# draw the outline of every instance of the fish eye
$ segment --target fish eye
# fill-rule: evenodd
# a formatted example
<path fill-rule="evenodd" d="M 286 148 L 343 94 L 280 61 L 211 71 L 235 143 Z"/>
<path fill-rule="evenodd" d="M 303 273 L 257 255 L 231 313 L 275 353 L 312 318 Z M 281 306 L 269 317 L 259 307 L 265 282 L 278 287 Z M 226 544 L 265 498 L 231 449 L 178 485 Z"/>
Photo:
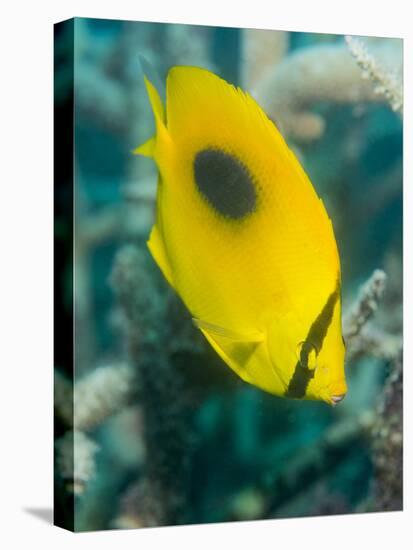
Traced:
<path fill-rule="evenodd" d="M 311 341 L 306 340 L 299 343 L 296 350 L 297 359 L 302 368 L 312 371 L 316 370 L 317 364 L 317 359 L 318 351 L 315 345 Z"/>

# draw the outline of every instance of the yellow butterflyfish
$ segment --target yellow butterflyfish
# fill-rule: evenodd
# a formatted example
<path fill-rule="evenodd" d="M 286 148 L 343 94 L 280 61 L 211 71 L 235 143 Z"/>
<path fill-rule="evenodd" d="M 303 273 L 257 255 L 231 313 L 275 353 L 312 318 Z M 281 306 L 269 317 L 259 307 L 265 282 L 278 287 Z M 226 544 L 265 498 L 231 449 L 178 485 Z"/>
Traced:
<path fill-rule="evenodd" d="M 176 291 L 194 318 L 194 322 L 223 360 L 245 381 L 275 395 L 294 398 L 319 399 L 331 404 L 339 402 L 347 391 L 344 370 L 344 346 L 341 327 L 341 285 L 340 262 L 332 224 L 308 177 L 276 127 L 251 96 L 210 72 L 201 68 L 178 66 L 170 69 L 167 79 L 165 108 L 153 83 L 144 77 L 156 124 L 156 134 L 133 152 L 155 159 L 159 172 L 156 219 L 148 243 L 151 254 L 169 283 Z"/>

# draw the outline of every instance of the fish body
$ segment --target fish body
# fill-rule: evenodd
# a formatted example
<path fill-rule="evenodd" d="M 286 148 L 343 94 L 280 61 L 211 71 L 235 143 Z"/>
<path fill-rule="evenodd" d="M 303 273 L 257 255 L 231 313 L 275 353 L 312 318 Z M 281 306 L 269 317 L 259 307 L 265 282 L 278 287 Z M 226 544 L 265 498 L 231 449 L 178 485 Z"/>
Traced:
<path fill-rule="evenodd" d="M 145 81 L 156 122 L 156 135 L 134 151 L 153 158 L 159 170 L 156 207 L 156 220 L 148 242 L 149 249 L 164 275 L 191 313 L 196 325 L 223 360 L 245 381 L 276 395 L 296 398 L 321 399 L 334 405 L 347 392 L 344 371 L 344 345 L 341 330 L 340 262 L 331 222 L 308 177 L 276 128 L 252 97 L 210 72 L 196 67 L 174 67 L 168 72 L 166 92 L 166 113 L 155 87 L 149 80 Z"/>

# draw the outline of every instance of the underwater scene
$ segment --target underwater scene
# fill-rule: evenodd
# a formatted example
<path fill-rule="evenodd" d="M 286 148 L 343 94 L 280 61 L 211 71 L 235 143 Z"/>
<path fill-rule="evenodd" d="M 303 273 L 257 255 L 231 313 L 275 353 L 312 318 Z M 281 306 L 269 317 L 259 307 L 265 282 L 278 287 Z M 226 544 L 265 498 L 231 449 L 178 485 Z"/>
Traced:
<path fill-rule="evenodd" d="M 402 510 L 402 481 L 403 225 L 403 44 L 401 39 L 77 18 L 55 25 L 55 426 L 55 523 L 70 530 L 87 531 Z"/>

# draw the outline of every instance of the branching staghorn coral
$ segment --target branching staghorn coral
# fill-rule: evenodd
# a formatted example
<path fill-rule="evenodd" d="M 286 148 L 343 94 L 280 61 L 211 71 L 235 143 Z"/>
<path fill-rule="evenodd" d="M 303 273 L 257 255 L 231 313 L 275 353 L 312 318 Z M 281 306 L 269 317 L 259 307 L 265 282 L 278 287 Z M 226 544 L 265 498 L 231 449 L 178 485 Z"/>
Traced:
<path fill-rule="evenodd" d="M 151 526 L 183 521 L 185 483 L 191 434 L 185 419 L 189 399 L 184 380 L 171 361 L 169 353 L 170 333 L 166 289 L 160 285 L 146 252 L 131 246 L 120 251 L 115 267 L 112 280 L 128 318 L 128 334 L 131 355 L 141 390 L 140 399 L 143 409 L 147 461 L 144 477 L 132 486 L 122 501 L 122 509 L 112 525 L 117 528 Z M 373 445 L 379 455 L 397 446 L 400 438 L 391 447 L 385 439 L 388 432 L 381 430 L 381 448 L 375 444 L 378 432 L 373 430 L 375 414 L 371 411 L 358 418 L 347 418 L 331 427 L 316 450 L 298 459 L 282 472 L 275 472 L 272 482 L 267 475 L 264 485 L 247 489 L 227 509 L 227 519 L 250 519 L 267 517 L 283 503 L 282 496 L 287 491 L 290 496 L 312 482 L 314 472 L 321 468 L 324 473 L 335 467 L 345 455 L 345 449 L 358 439 L 372 437 Z M 361 347 L 360 353 L 377 353 L 379 343 L 366 347 L 367 335 L 371 333 L 371 319 L 383 294 L 386 275 L 377 269 L 361 288 L 357 299 L 344 316 L 345 333 L 348 345 Z M 107 387 L 119 386 L 117 393 L 127 395 L 128 379 L 131 375 L 130 367 L 124 367 L 125 380 L 117 379 L 114 374 L 122 372 L 122 368 L 99 369 L 79 382 L 78 395 L 96 392 L 95 406 L 91 406 L 91 413 L 78 413 L 80 419 L 84 416 L 83 426 L 90 426 L 103 420 L 99 388 L 105 389 L 104 380 L 112 382 Z M 79 495 L 94 472 L 93 459 L 97 449 L 90 445 L 84 434 L 78 434 L 77 439 L 80 448 L 78 455 L 80 460 L 73 482 L 67 482 Z M 69 431 L 62 446 L 60 467 L 66 466 L 66 472 L 70 472 L 70 454 L 64 458 L 71 436 Z M 380 357 L 394 358 L 399 349 L 398 344 L 393 351 L 381 352 Z M 59 394 L 65 395 L 65 382 L 57 384 Z M 353 351 L 349 361 L 358 356 Z M 298 480 L 292 485 L 288 480 Z M 386 341 L 387 335 L 378 341 Z M 400 489 L 396 482 L 395 492 Z M 122 399 L 117 402 L 122 408 Z M 381 475 L 387 476 L 384 469 Z"/>
<path fill-rule="evenodd" d="M 384 69 L 373 55 L 369 53 L 368 49 L 362 40 L 347 35 L 345 39 L 351 53 L 356 60 L 362 71 L 363 78 L 370 79 L 374 85 L 374 89 L 376 94 L 384 96 L 394 111 L 403 112 L 403 86 L 401 76 L 395 71 L 391 71 Z"/>
<path fill-rule="evenodd" d="M 79 495 L 83 493 L 88 482 L 95 475 L 95 455 L 99 447 L 84 431 L 90 430 L 101 424 L 109 417 L 118 412 L 136 398 L 136 387 L 133 370 L 128 365 L 121 365 L 97 368 L 79 380 L 74 385 L 57 370 L 55 370 L 54 388 L 55 396 L 55 412 L 66 426 L 74 429 L 66 432 L 56 443 L 57 456 L 56 461 L 57 472 L 63 480 L 67 490 Z"/>
<path fill-rule="evenodd" d="M 145 475 L 139 484 L 139 509 L 134 512 L 141 526 L 155 526 L 184 523 L 187 510 L 187 479 L 192 438 L 191 424 L 188 417 L 190 401 L 185 379 L 175 365 L 169 353 L 168 345 L 176 336 L 176 326 L 169 313 L 170 292 L 153 263 L 147 250 L 130 245 L 120 251 L 116 259 L 112 276 L 112 285 L 128 320 L 127 331 L 130 358 L 136 371 L 140 386 L 140 401 L 144 425 L 144 438 L 146 449 Z"/>
<path fill-rule="evenodd" d="M 373 492 L 365 504 L 364 509 L 369 511 L 402 510 L 402 432 L 403 420 L 402 416 L 403 372 L 402 362 L 403 346 L 402 336 L 398 334 L 394 335 L 368 322 L 375 313 L 385 290 L 386 274 L 380 270 L 376 270 L 360 290 L 358 298 L 344 318 L 344 331 L 347 347 L 346 361 L 350 363 L 360 356 L 368 354 L 384 360 L 389 366 L 385 385 L 377 400 L 376 410 L 369 412 L 372 419 L 368 432 L 371 447 L 374 472 Z"/>
<path fill-rule="evenodd" d="M 378 308 L 378 304 L 382 297 L 385 289 L 386 279 L 386 274 L 381 270 L 375 270 L 368 280 L 364 283 L 359 292 L 358 297 L 344 315 L 343 324 L 343 333 L 347 348 L 346 357 L 347 363 L 362 355 L 368 354 L 382 359 L 391 360 L 397 356 L 402 347 L 402 340 L 400 336 L 391 334 L 380 329 L 368 323 Z"/>
<path fill-rule="evenodd" d="M 391 371 L 386 381 L 381 399 L 378 404 L 374 424 L 372 428 L 372 438 L 373 464 L 375 472 L 373 491 L 369 507 L 373 511 L 382 511 L 401 510 L 403 506 L 403 424 L 402 417 L 403 395 L 403 379 L 402 352 L 400 351 L 393 359 L 391 366 Z"/>
<path fill-rule="evenodd" d="M 357 104 L 363 102 L 387 102 L 386 97 L 377 93 L 370 80 L 363 79 L 359 68 L 352 58 L 344 41 L 341 43 L 317 45 L 294 51 L 274 66 L 273 71 L 249 89 L 251 93 L 263 107 L 267 114 L 274 120 L 285 135 L 294 139 L 304 141 L 314 140 L 322 136 L 326 123 L 321 115 L 312 111 L 313 105 L 322 102 L 329 102 L 341 104 Z M 371 55 L 378 59 L 384 71 L 401 72 L 402 58 L 399 46 L 392 42 L 388 44 L 384 42 L 371 44 Z M 258 61 L 251 59 L 251 64 Z"/>
<path fill-rule="evenodd" d="M 124 204 L 98 209 L 91 205 L 87 194 L 82 192 L 87 186 L 87 175 L 77 173 L 76 190 L 75 288 L 76 370 L 81 376 L 74 388 L 74 400 L 71 394 L 73 385 L 57 370 L 55 380 L 56 412 L 66 427 L 74 427 L 78 434 L 98 427 L 111 415 L 119 411 L 128 404 L 131 397 L 136 401 L 137 385 L 134 370 L 124 365 L 94 369 L 94 365 L 101 363 L 96 342 L 91 264 L 92 254 L 101 246 L 121 238 L 139 240 L 146 234 L 152 222 L 156 186 L 154 178 L 147 177 L 149 163 L 138 162 L 131 154 L 123 189 L 127 199 Z M 169 26 L 166 34 L 157 26 L 122 21 L 120 33 L 103 42 L 96 41 L 90 20 L 80 18 L 75 21 L 75 45 L 76 67 L 75 79 L 76 115 L 84 124 L 115 136 L 131 149 L 147 138 L 153 124 L 151 112 L 144 87 L 138 54 L 152 54 L 150 59 L 155 71 L 162 75 L 168 64 L 182 63 L 193 64 L 200 60 L 203 65 L 212 67 L 209 54 L 209 28 L 191 27 L 180 25 Z M 71 438 L 66 431 L 65 445 L 60 448 L 60 456 L 67 452 L 73 456 L 73 448 L 70 452 L 70 440 L 75 446 L 85 441 L 80 437 Z M 66 465 L 72 463 L 69 455 Z M 75 447 L 74 462 L 77 455 Z"/>
<path fill-rule="evenodd" d="M 99 449 L 98 445 L 81 431 L 76 430 L 67 432 L 64 436 L 55 442 L 56 452 L 56 467 L 65 484 L 67 490 L 77 495 L 81 495 L 90 479 L 94 477 L 95 473 L 95 455 Z"/>
<path fill-rule="evenodd" d="M 55 374 L 55 406 L 57 414 L 69 427 L 73 426 L 77 430 L 89 430 L 102 423 L 105 419 L 119 411 L 134 399 L 137 391 L 133 371 L 129 366 L 123 364 L 115 366 L 98 367 L 76 382 L 73 389 L 73 398 L 74 408 L 72 416 L 71 396 L 72 384 L 57 370 Z"/>
<path fill-rule="evenodd" d="M 94 311 L 92 277 L 92 256 L 99 248 L 118 240 L 133 239 L 138 239 L 147 233 L 153 218 L 153 207 L 155 200 L 156 185 L 154 180 L 146 179 L 139 181 L 139 186 L 134 182 L 128 182 L 121 189 L 125 200 L 121 205 L 115 204 L 98 210 L 92 209 L 82 188 L 84 182 L 82 177 L 78 177 L 76 183 L 75 232 L 76 236 L 75 240 L 74 257 L 75 263 L 74 274 L 75 323 L 77 336 L 76 343 L 76 368 L 79 373 L 87 372 L 98 359 L 96 355 L 96 329 L 93 317 Z"/>
<path fill-rule="evenodd" d="M 351 339 L 348 345 L 346 357 L 349 363 L 362 356 L 367 355 L 388 361 L 393 360 L 398 354 L 402 348 L 402 336 L 389 333 L 371 324 L 369 324 L 360 332 L 356 338 Z"/>
<path fill-rule="evenodd" d="M 75 387 L 75 400 L 81 405 L 76 412 L 77 427 L 88 429 L 98 424 L 136 397 L 133 389 L 138 382 L 140 389 L 140 400 L 143 407 L 147 462 L 145 477 L 131 487 L 119 516 L 112 524 L 116 527 L 158 525 L 182 521 L 185 498 L 185 481 L 191 434 L 185 418 L 190 397 L 182 376 L 171 360 L 170 353 L 176 351 L 175 341 L 179 329 L 174 325 L 172 337 L 168 304 L 168 293 L 158 279 L 147 253 L 130 246 L 119 252 L 112 279 L 128 320 L 127 328 L 131 355 L 137 376 L 129 366 L 100 368 L 80 380 Z M 350 352 L 346 361 L 352 361 L 360 354 L 370 353 L 391 360 L 400 350 L 400 339 L 372 328 L 370 321 L 376 311 L 384 290 L 386 277 L 383 271 L 377 269 L 361 288 L 357 299 L 344 315 L 344 331 Z M 372 425 L 373 413 L 365 413 L 362 418 L 353 418 L 332 427 L 316 455 L 309 455 L 299 462 L 294 471 L 300 480 L 309 479 L 306 474 L 321 464 L 333 468 L 336 462 L 329 462 L 329 457 L 336 460 L 341 447 L 358 438 L 367 436 Z M 80 495 L 94 471 L 93 462 L 96 450 L 84 434 L 79 433 L 74 440 L 68 431 L 64 443 L 59 443 L 61 459 L 58 463 L 66 479 L 67 487 L 72 487 Z M 280 487 L 289 471 L 276 475 L 277 481 L 263 492 L 254 488 L 228 511 L 229 518 L 266 517 L 282 503 L 273 495 L 281 495 Z M 73 482 L 67 480 L 70 469 L 70 441 L 75 445 L 75 457 L 80 459 Z M 55 393 L 61 396 L 63 404 L 71 386 L 58 373 Z M 57 410 L 62 417 L 68 419 L 70 408 Z M 387 346 L 392 337 L 393 348 Z M 171 448 L 176 458 L 171 459 Z M 76 453 L 77 443 L 81 449 Z"/>
<path fill-rule="evenodd" d="M 386 275 L 382 270 L 375 270 L 371 276 L 360 289 L 358 298 L 350 308 L 348 312 L 345 314 L 343 323 L 344 327 L 344 337 L 346 341 L 357 336 L 362 328 L 375 312 L 378 306 L 378 302 L 381 298 L 385 289 Z"/>
<path fill-rule="evenodd" d="M 115 367 L 101 367 L 94 370 L 84 378 L 76 382 L 74 392 L 74 426 L 78 429 L 88 430 L 103 422 L 106 418 L 119 411 L 131 401 L 136 391 L 136 384 L 133 370 L 127 365 L 120 365 Z"/>

